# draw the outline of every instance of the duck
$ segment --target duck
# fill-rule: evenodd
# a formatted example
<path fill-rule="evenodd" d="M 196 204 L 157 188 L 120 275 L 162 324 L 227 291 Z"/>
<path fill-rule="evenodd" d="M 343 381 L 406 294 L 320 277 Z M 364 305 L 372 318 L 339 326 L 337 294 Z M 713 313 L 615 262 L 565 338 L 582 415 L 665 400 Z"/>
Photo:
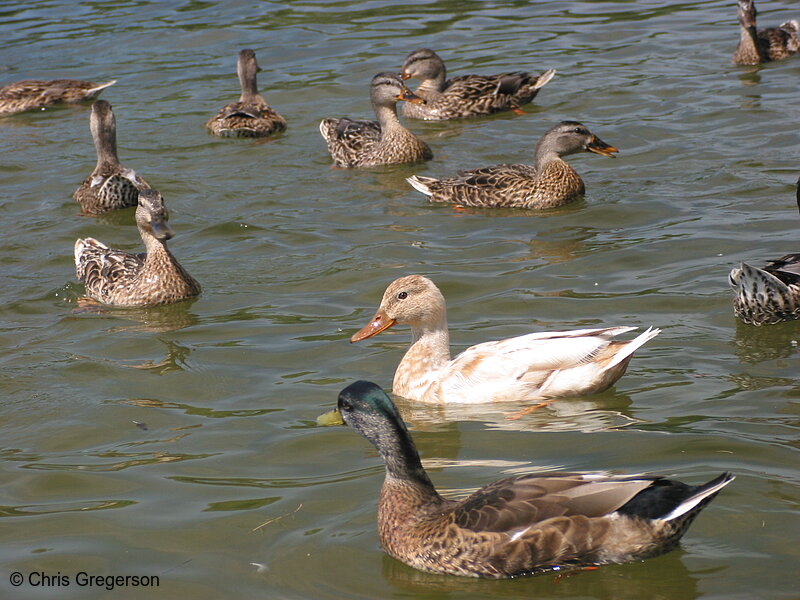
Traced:
<path fill-rule="evenodd" d="M 381 547 L 390 556 L 414 568 L 425 572 L 494 579 L 511 578 L 567 568 L 578 568 L 635 561 L 659 555 L 675 547 L 696 517 L 735 476 L 726 471 L 704 484 L 690 485 L 658 475 L 626 475 L 556 472 L 522 474 L 501 479 L 479 489 L 463 500 L 451 500 L 440 495 L 423 467 L 416 446 L 394 403 L 377 384 L 358 380 L 340 391 L 336 410 L 317 419 L 323 425 L 343 422 L 371 442 L 384 461 L 386 473 L 379 495 L 376 526 Z"/>
<path fill-rule="evenodd" d="M 800 52 L 800 40 L 798 36 L 800 25 L 797 20 L 790 20 L 777 27 L 768 28 L 757 30 L 756 25 L 757 11 L 753 0 L 737 0 L 737 12 L 740 25 L 740 40 L 733 56 L 733 63 L 743 65 L 755 65 L 765 62 L 783 59 Z"/>
<path fill-rule="evenodd" d="M 74 192 L 73 197 L 78 203 L 85 214 L 99 214 L 114 210 L 138 205 L 139 190 L 150 187 L 146 181 L 131 169 L 125 168 L 120 164 L 117 153 L 115 117 L 110 103 L 104 100 L 97 100 L 92 106 L 90 118 L 90 128 L 97 155 L 97 164 L 93 171 Z"/>
<path fill-rule="evenodd" d="M 735 316 L 745 323 L 756 325 L 767 325 L 789 320 L 800 319 L 800 253 L 791 253 L 768 262 L 765 266 L 758 268 L 742 262 L 739 267 L 731 270 L 728 277 L 730 286 L 734 292 L 733 306 Z M 796 198 L 798 207 L 800 211 L 800 177 L 796 185 Z"/>
<path fill-rule="evenodd" d="M 541 138 L 536 145 L 533 164 L 503 164 L 458 172 L 455 177 L 439 179 L 417 175 L 407 178 L 407 182 L 415 189 L 427 196 L 430 202 L 455 204 L 473 207 L 495 207 L 537 209 L 547 209 L 559 207 L 573 201 L 585 193 L 585 186 L 580 176 L 562 157 L 580 152 L 590 152 L 612 158 L 618 150 L 604 142 L 579 122 L 567 120 L 551 127 Z"/>
<path fill-rule="evenodd" d="M 93 238 L 77 239 L 74 248 L 74 254 L 77 278 L 85 284 L 87 296 L 92 300 L 104 304 L 128 307 L 144 307 L 170 303 L 198 296 L 201 292 L 201 285 L 186 272 L 169 250 L 166 243 L 174 234 L 168 223 L 168 213 L 161 194 L 153 188 L 139 189 L 138 204 L 135 215 L 137 226 L 147 252 L 135 254 L 113 249 Z"/>
<path fill-rule="evenodd" d="M 261 69 L 258 64 L 254 50 L 250 49 L 244 49 L 239 52 L 237 67 L 237 72 L 242 91 L 239 100 L 225 105 L 212 117 L 207 121 L 206 126 L 212 134 L 224 137 L 265 137 L 285 130 L 287 126 L 286 120 L 272 108 L 268 104 L 259 93 L 257 87 L 257 74 Z"/>
<path fill-rule="evenodd" d="M 396 73 L 383 72 L 374 76 L 371 82 L 370 95 L 372 105 L 378 120 L 352 120 L 348 118 L 326 118 L 320 122 L 320 132 L 326 143 L 335 166 L 342 168 L 367 167 L 390 164 L 409 163 L 432 159 L 433 153 L 426 143 L 402 125 L 398 119 L 396 105 L 399 100 L 418 104 L 424 101 L 409 90 Z"/>
<path fill-rule="evenodd" d="M 55 80 L 22 80 L 8 84 L 0 88 L 0 117 L 21 112 L 38 109 L 53 105 L 67 103 L 76 103 L 93 99 L 104 89 L 116 83 L 116 79 L 99 84 L 87 81 L 70 79 L 57 79 Z"/>
<path fill-rule="evenodd" d="M 402 110 L 404 117 L 428 120 L 445 120 L 481 116 L 509 110 L 522 114 L 521 106 L 531 102 L 539 92 L 556 74 L 556 70 L 549 69 L 535 76 L 525 72 L 512 72 L 493 75 L 464 75 L 447 79 L 445 63 L 436 52 L 427 48 L 420 48 L 409 53 L 401 68 L 401 79 L 417 78 L 423 81 L 414 93 L 425 100 L 425 104 L 404 104 Z"/>
<path fill-rule="evenodd" d="M 615 337 L 638 328 L 625 326 L 553 332 L 540 332 L 474 345 L 451 360 L 445 300 L 439 288 L 427 277 L 417 274 L 399 277 L 387 287 L 377 311 L 368 324 L 351 336 L 351 342 L 357 342 L 373 336 L 397 324 L 411 325 L 412 343 L 396 370 L 393 383 L 393 393 L 407 399 L 435 404 L 448 403 L 468 404 L 528 400 L 543 400 L 584 395 L 604 391 L 623 375 L 633 354 L 637 349 L 660 333 L 659 329 L 649 328 L 630 341 L 613 341 Z"/>

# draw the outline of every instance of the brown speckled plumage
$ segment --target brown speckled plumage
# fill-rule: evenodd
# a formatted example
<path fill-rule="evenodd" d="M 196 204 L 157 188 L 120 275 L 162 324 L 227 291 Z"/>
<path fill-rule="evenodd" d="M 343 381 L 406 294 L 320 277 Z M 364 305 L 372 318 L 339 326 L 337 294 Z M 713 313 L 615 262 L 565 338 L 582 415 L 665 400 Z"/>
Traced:
<path fill-rule="evenodd" d="M 181 266 L 166 246 L 166 242 L 173 234 L 167 223 L 168 214 L 160 194 L 155 189 L 140 189 L 136 214 L 136 222 L 146 249 L 146 253 L 134 254 L 109 248 L 93 238 L 77 239 L 74 250 L 77 278 L 85 284 L 87 295 L 101 303 L 120 306 L 149 306 L 174 302 L 196 296 L 201 293 L 201 287 Z"/>
<path fill-rule="evenodd" d="M 402 125 L 397 118 L 396 105 L 398 101 L 420 102 L 420 99 L 408 90 L 396 74 L 386 72 L 377 74 L 372 80 L 370 95 L 373 107 L 379 121 L 358 120 L 330 118 L 322 120 L 319 127 L 322 136 L 326 141 L 329 152 L 336 166 L 346 168 L 417 162 L 431 159 L 433 155 L 427 144 Z"/>
<path fill-rule="evenodd" d="M 580 123 L 575 121 L 563 121 L 546 132 L 536 146 L 533 165 L 515 164 L 504 164 L 459 172 L 455 178 L 439 179 L 415 175 L 406 180 L 416 189 L 427 196 L 431 202 L 445 202 L 477 207 L 512 207 L 532 209 L 543 209 L 561 206 L 579 197 L 585 190 L 583 182 L 578 173 L 561 157 L 584 151 L 611 157 L 618 150 L 599 139 Z"/>
<path fill-rule="evenodd" d="M 789 320 L 800 319 L 800 253 L 791 253 L 769 262 L 762 268 L 753 267 L 745 263 L 741 263 L 740 267 L 732 269 L 729 275 L 729 283 L 734 292 L 733 306 L 735 315 L 746 323 L 757 325 L 767 325 Z M 798 178 L 796 192 L 797 205 L 800 211 L 800 180 Z"/>
<path fill-rule="evenodd" d="M 737 5 L 738 18 L 740 25 L 740 40 L 733 56 L 733 62 L 737 64 L 754 65 L 764 62 L 783 59 L 800 52 L 800 39 L 798 35 L 800 27 L 797 20 L 790 20 L 777 27 L 768 28 L 757 30 L 756 19 L 757 11 L 753 0 L 738 0 Z"/>
<path fill-rule="evenodd" d="M 238 101 L 227 104 L 215 115 L 208 120 L 206 127 L 215 135 L 226 137 L 263 137 L 285 130 L 287 126 L 286 120 L 267 104 L 263 97 L 258 93 L 257 84 L 257 73 L 261 70 L 257 63 L 255 54 L 252 49 L 244 49 L 239 54 L 237 66 L 237 72 L 240 82 L 242 92 Z"/>
<path fill-rule="evenodd" d="M 423 468 L 416 447 L 394 404 L 377 385 L 359 380 L 339 394 L 338 407 L 342 420 L 374 444 L 386 464 L 386 476 L 378 499 L 378 535 L 383 549 L 391 556 L 415 568 L 429 572 L 498 579 L 538 573 L 558 568 L 627 562 L 657 555 L 674 547 L 698 513 L 735 477 L 726 472 L 705 484 L 694 486 L 656 476 L 618 476 L 601 474 L 557 473 L 522 475 L 502 479 L 484 487 L 459 502 L 441 497 Z"/>
<path fill-rule="evenodd" d="M 149 184 L 131 169 L 123 168 L 119 161 L 117 154 L 115 118 L 110 104 L 102 99 L 93 104 L 90 119 L 90 127 L 97 155 L 97 163 L 93 172 L 87 177 L 73 194 L 74 199 L 78 202 L 85 213 L 98 214 L 113 210 L 137 205 L 138 201 L 139 189 L 150 188 Z"/>
<path fill-rule="evenodd" d="M 102 90 L 114 84 L 116 80 L 98 84 L 86 81 L 67 79 L 60 79 L 56 80 L 24 80 L 12 83 L 0 88 L 0 116 L 37 109 L 55 104 L 74 103 L 92 99 L 98 95 Z"/>
<path fill-rule="evenodd" d="M 552 79 L 556 71 L 552 68 L 536 76 L 525 72 L 513 72 L 494 75 L 465 75 L 447 79 L 445 63 L 433 50 L 422 48 L 409 53 L 401 69 L 402 79 L 415 78 L 423 81 L 414 93 L 425 100 L 426 104 L 405 104 L 402 108 L 403 116 L 428 120 L 443 120 L 487 115 L 502 111 L 519 109 L 523 105 L 531 102 L 542 87 Z"/>

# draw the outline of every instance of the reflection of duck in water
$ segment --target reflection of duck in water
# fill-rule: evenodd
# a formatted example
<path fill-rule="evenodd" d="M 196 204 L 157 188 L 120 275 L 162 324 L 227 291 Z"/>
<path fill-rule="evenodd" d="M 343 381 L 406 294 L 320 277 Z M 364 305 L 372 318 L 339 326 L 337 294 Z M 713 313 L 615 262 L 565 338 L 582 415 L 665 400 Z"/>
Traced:
<path fill-rule="evenodd" d="M 746 323 L 757 325 L 773 324 L 778 322 L 800 318 L 800 253 L 792 253 L 770 261 L 762 268 L 753 267 L 745 263 L 741 263 L 740 267 L 732 269 L 729 274 L 729 283 L 735 294 L 733 302 L 735 315 Z M 796 194 L 798 209 L 800 209 L 800 179 L 798 179 Z"/>
<path fill-rule="evenodd" d="M 538 573 L 560 568 L 629 562 L 661 554 L 675 546 L 696 516 L 734 476 L 727 472 L 702 485 L 694 486 L 656 476 L 617 476 L 600 474 L 554 473 L 508 477 L 485 486 L 460 502 L 440 497 L 424 469 L 411 436 L 390 398 L 375 384 L 361 380 L 345 388 L 338 397 L 338 411 L 343 421 L 373 443 L 385 462 L 386 474 L 378 505 L 378 534 L 383 549 L 391 556 L 415 568 L 429 572 L 498 579 Z"/>

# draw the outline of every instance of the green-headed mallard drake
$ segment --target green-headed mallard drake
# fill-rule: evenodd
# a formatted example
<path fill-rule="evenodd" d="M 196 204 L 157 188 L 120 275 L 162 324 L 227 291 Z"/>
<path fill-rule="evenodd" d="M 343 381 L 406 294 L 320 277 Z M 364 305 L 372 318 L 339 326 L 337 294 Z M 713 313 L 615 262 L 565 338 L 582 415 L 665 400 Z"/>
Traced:
<path fill-rule="evenodd" d="M 258 93 L 257 84 L 257 73 L 261 70 L 257 63 L 255 53 L 252 49 L 242 49 L 239 54 L 237 66 L 237 70 L 242 92 L 238 101 L 227 104 L 214 116 L 207 121 L 206 126 L 214 135 L 226 137 L 263 137 L 285 130 L 287 125 L 286 120 L 267 104 L 263 97 Z"/>
<path fill-rule="evenodd" d="M 201 286 L 183 268 L 167 248 L 166 241 L 174 235 L 168 224 L 168 213 L 160 193 L 154 189 L 144 188 L 139 191 L 136 222 L 146 249 L 146 253 L 134 254 L 110 248 L 93 238 L 78 239 L 75 244 L 74 253 L 77 279 L 85 283 L 87 295 L 98 302 L 120 306 L 149 306 L 174 302 L 196 296 L 201 293 Z"/>
<path fill-rule="evenodd" d="M 329 152 L 336 166 L 345 168 L 366 167 L 389 164 L 408 163 L 431 159 L 433 155 L 427 144 L 402 125 L 398 120 L 396 105 L 398 101 L 417 102 L 425 102 L 407 88 L 396 73 L 384 72 L 374 76 L 371 83 L 370 98 L 378 121 L 329 118 L 322 120 L 319 127 L 321 135 L 326 141 Z"/>
<path fill-rule="evenodd" d="M 425 100 L 426 104 L 407 104 L 403 106 L 403 116 L 428 120 L 443 120 L 486 115 L 507 110 L 520 111 L 520 106 L 531 102 L 543 86 L 549 82 L 557 71 L 552 68 L 537 75 L 531 75 L 526 72 L 513 72 L 494 75 L 465 75 L 447 79 L 445 63 L 433 50 L 422 48 L 408 54 L 401 69 L 402 79 L 416 78 L 423 81 L 414 93 Z"/>
<path fill-rule="evenodd" d="M 634 351 L 660 333 L 659 329 L 649 328 L 631 341 L 611 341 L 615 336 L 637 329 L 629 326 L 536 333 L 474 345 L 451 360 L 445 300 L 437 286 L 429 279 L 420 275 L 410 275 L 395 280 L 387 287 L 377 312 L 367 325 L 350 338 L 353 343 L 375 335 L 396 324 L 411 325 L 413 342 L 395 371 L 392 393 L 413 400 L 435 403 L 480 403 L 484 402 L 551 399 L 589 394 L 605 390 L 623 375 Z"/>
<path fill-rule="evenodd" d="M 776 28 L 756 29 L 756 19 L 757 11 L 753 0 L 738 0 L 737 5 L 738 18 L 740 25 L 740 40 L 733 57 L 733 62 L 737 64 L 753 65 L 768 61 L 784 59 L 800 51 L 800 40 L 797 35 L 800 30 L 800 24 L 795 20 L 788 21 Z"/>
<path fill-rule="evenodd" d="M 584 193 L 585 187 L 581 177 L 562 157 L 580 152 L 591 152 L 610 157 L 619 150 L 602 141 L 578 121 L 562 121 L 544 134 L 536 146 L 533 165 L 517 164 L 503 164 L 459 172 L 455 178 L 438 179 L 416 175 L 406 179 L 414 188 L 429 197 L 430 202 L 443 202 L 476 207 L 512 207 L 532 209 L 547 209 L 561 206 L 577 198 Z"/>
<path fill-rule="evenodd" d="M 771 261 L 761 268 L 754 267 L 742 262 L 740 267 L 732 269 L 729 275 L 729 283 L 735 294 L 733 302 L 735 315 L 746 323 L 757 325 L 766 325 L 788 320 L 800 319 L 800 253 L 792 253 Z M 800 180 L 798 178 L 796 196 L 798 208 L 800 210 Z"/>
<path fill-rule="evenodd" d="M 78 202 L 85 213 L 96 214 L 137 205 L 138 201 L 139 189 L 150 188 L 149 184 L 131 169 L 122 167 L 117 156 L 116 133 L 116 124 L 111 105 L 107 101 L 99 100 L 93 104 L 90 119 L 90 127 L 97 155 L 97 164 L 90 176 L 86 178 L 73 194 L 74 199 Z"/>
<path fill-rule="evenodd" d="M 36 109 L 52 105 L 66 103 L 75 103 L 93 99 L 104 89 L 114 84 L 116 80 L 98 84 L 86 81 L 67 79 L 59 79 L 55 80 L 24 80 L 12 83 L 0 88 L 0 116 Z"/>
<path fill-rule="evenodd" d="M 604 473 L 552 473 L 519 475 L 495 481 L 460 501 L 445 499 L 436 490 L 423 467 L 412 438 L 391 399 L 374 382 L 358 381 L 345 388 L 338 397 L 338 410 L 344 423 L 352 427 L 375 446 L 385 462 L 386 474 L 379 496 L 377 521 L 380 544 L 389 555 L 410 566 L 428 572 L 498 579 L 533 574 L 564 567 L 577 567 L 628 562 L 655 556 L 675 547 L 696 516 L 735 476 L 726 472 L 704 484 L 693 486 L 659 476 L 641 475 L 608 475 Z M 323 415 L 320 423 L 333 423 L 333 418 Z"/>

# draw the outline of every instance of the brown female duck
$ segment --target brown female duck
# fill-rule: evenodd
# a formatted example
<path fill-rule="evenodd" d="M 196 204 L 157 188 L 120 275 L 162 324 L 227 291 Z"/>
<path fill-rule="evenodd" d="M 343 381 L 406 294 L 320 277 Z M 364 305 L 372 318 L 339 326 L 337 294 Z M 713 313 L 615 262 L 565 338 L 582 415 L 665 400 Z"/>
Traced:
<path fill-rule="evenodd" d="M 795 20 L 788 21 L 776 28 L 756 29 L 756 19 L 757 11 L 753 0 L 738 0 L 737 5 L 738 18 L 740 25 L 740 40 L 733 57 L 733 62 L 737 64 L 753 65 L 768 61 L 784 59 L 800 51 L 800 40 L 797 35 L 800 30 L 800 24 Z"/>
<path fill-rule="evenodd" d="M 242 92 L 238 101 L 227 104 L 214 116 L 207 121 L 206 126 L 214 135 L 226 137 L 263 137 L 285 130 L 287 125 L 286 120 L 267 104 L 263 97 L 258 93 L 257 84 L 257 73 L 261 70 L 257 63 L 255 53 L 252 49 L 243 49 L 239 54 L 237 66 L 237 72 Z"/>
<path fill-rule="evenodd" d="M 139 191 L 136 222 L 146 249 L 144 254 L 132 254 L 110 248 L 93 238 L 77 239 L 74 250 L 77 278 L 85 284 L 87 295 L 98 302 L 120 306 L 150 306 L 174 302 L 196 296 L 201 293 L 201 287 L 181 266 L 166 246 L 166 241 L 174 235 L 168 224 L 168 213 L 160 193 L 153 189 L 146 188 Z"/>
<path fill-rule="evenodd" d="M 531 102 L 543 86 L 549 82 L 556 72 L 553 68 L 538 75 L 531 75 L 526 72 L 512 72 L 495 75 L 465 75 L 447 79 L 445 63 L 433 50 L 422 48 L 412 52 L 407 56 L 401 69 L 402 79 L 416 78 L 423 81 L 414 93 L 425 100 L 425 104 L 403 104 L 403 116 L 428 120 L 441 120 L 480 116 L 507 110 L 520 111 L 520 106 Z"/>
<path fill-rule="evenodd" d="M 742 262 L 739 268 L 731 269 L 729 276 L 729 283 L 735 294 L 733 302 L 735 315 L 746 323 L 757 325 L 767 325 L 789 320 L 800 319 L 800 253 L 791 253 L 769 262 L 762 268 L 754 267 Z M 800 209 L 800 179 L 798 179 L 796 194 L 798 209 Z"/>
<path fill-rule="evenodd" d="M 533 209 L 543 209 L 561 206 L 577 198 L 584 193 L 585 187 L 581 176 L 561 157 L 580 152 L 591 152 L 610 157 L 619 150 L 602 141 L 578 121 L 562 121 L 544 134 L 536 146 L 533 165 L 517 164 L 505 164 L 459 172 L 455 178 L 438 179 L 416 175 L 406 179 L 414 188 L 429 197 L 430 202 L 445 202 L 478 207 L 513 207 Z"/>
<path fill-rule="evenodd" d="M 98 84 L 86 81 L 67 79 L 58 79 L 56 80 L 24 80 L 12 83 L 0 88 L 0 116 L 36 109 L 56 104 L 75 103 L 93 99 L 104 89 L 114 84 L 116 80 Z"/>
<path fill-rule="evenodd" d="M 116 121 L 110 104 L 102 99 L 93 104 L 90 119 L 90 127 L 97 155 L 97 163 L 93 172 L 87 177 L 73 194 L 74 199 L 78 202 L 85 213 L 98 214 L 112 210 L 138 205 L 139 189 L 150 188 L 149 184 L 131 169 L 123 168 L 117 156 L 116 133 Z"/>
<path fill-rule="evenodd" d="M 378 121 L 329 118 L 321 121 L 319 128 L 322 136 L 326 141 L 329 152 L 336 166 L 345 168 L 358 167 L 366 167 L 389 164 L 408 163 L 431 159 L 433 155 L 427 144 L 402 125 L 398 119 L 396 105 L 398 101 L 417 103 L 425 101 L 409 91 L 396 73 L 382 72 L 373 77 L 371 84 L 370 97 Z"/>
<path fill-rule="evenodd" d="M 359 380 L 341 391 L 337 402 L 340 419 L 371 442 L 384 460 L 386 471 L 378 502 L 378 535 L 382 547 L 389 555 L 412 567 L 428 572 L 498 579 L 528 575 L 565 567 L 576 567 L 629 562 L 655 556 L 675 547 L 699 512 L 735 477 L 726 472 L 704 484 L 693 486 L 659 476 L 556 473 L 517 475 L 491 483 L 458 502 L 439 495 L 421 463 L 415 444 L 391 399 L 376 384 Z M 325 415 L 318 420 L 326 425 L 336 418 Z"/>

